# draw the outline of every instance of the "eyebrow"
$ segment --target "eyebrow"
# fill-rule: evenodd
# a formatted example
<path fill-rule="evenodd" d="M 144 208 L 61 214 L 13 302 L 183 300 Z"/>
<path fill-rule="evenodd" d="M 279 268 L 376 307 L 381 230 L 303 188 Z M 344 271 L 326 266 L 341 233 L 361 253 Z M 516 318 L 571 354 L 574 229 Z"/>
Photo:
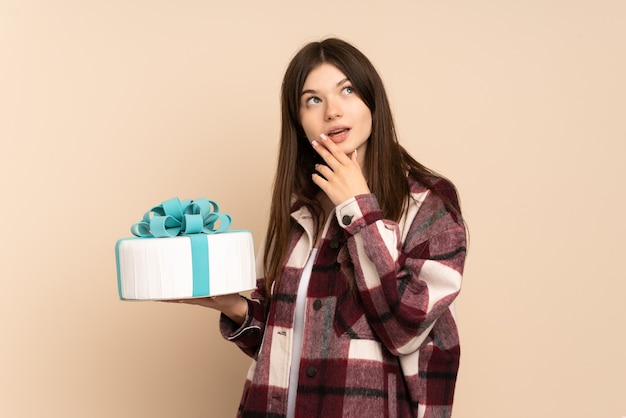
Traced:
<path fill-rule="evenodd" d="M 347 77 L 343 79 L 336 83 L 336 87 L 339 87 L 344 84 L 351 81 Z M 305 95 L 306 94 L 313 94 L 318 93 L 314 90 L 312 89 L 308 89 L 303 91 L 302 90 L 301 96 Z"/>

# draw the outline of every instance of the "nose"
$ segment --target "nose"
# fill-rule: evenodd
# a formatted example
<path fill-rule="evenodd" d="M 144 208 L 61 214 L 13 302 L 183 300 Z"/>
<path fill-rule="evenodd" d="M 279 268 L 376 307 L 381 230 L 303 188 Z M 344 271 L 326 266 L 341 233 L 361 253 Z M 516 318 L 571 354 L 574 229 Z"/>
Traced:
<path fill-rule="evenodd" d="M 329 99 L 328 98 L 327 102 L 325 117 L 326 120 L 331 120 L 339 118 L 342 116 L 342 110 L 340 105 L 337 100 Z"/>

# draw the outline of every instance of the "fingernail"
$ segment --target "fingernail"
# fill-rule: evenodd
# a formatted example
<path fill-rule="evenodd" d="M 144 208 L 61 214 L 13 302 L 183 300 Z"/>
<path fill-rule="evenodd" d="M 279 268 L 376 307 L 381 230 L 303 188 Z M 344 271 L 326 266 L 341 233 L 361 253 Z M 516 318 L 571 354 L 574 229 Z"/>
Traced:
<path fill-rule="evenodd" d="M 328 138 L 325 134 L 321 133 L 323 134 L 320 134 L 321 139 L 323 140 L 327 140 Z"/>
<path fill-rule="evenodd" d="M 314 139 L 311 143 L 313 147 L 315 147 L 319 146 L 319 143 L 315 140 Z"/>

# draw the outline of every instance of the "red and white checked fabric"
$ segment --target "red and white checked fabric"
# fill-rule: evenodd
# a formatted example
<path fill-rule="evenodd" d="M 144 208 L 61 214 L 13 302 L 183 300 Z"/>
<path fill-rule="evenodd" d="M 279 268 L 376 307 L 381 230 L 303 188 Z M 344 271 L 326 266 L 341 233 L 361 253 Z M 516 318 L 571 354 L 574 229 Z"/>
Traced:
<path fill-rule="evenodd" d="M 385 219 L 374 195 L 360 195 L 338 206 L 325 227 L 311 276 L 306 301 L 303 347 L 296 404 L 296 417 L 398 417 L 443 418 L 450 417 L 459 362 L 460 349 L 453 302 L 460 290 L 466 251 L 466 234 L 463 222 L 447 210 L 438 195 L 410 178 L 412 197 L 405 215 L 398 223 Z M 220 321 L 221 334 L 253 359 L 245 384 L 238 417 L 285 417 L 292 348 L 292 333 L 296 295 L 302 271 L 313 245 L 314 227 L 311 215 L 306 207 L 300 206 L 292 213 L 293 223 L 291 242 L 279 285 L 273 290 L 270 308 L 266 313 L 259 302 L 265 298 L 262 278 L 258 280 L 258 289 L 253 293 L 247 320 L 239 327 L 223 315 Z M 457 194 L 449 181 L 438 179 L 433 187 L 458 206 Z M 351 290 L 350 281 L 357 285 Z"/>

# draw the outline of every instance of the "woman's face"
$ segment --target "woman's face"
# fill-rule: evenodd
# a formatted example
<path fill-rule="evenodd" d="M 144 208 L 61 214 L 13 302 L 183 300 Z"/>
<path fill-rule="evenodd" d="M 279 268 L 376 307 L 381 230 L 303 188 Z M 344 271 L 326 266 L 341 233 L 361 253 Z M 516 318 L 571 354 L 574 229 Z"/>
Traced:
<path fill-rule="evenodd" d="M 344 73 L 332 64 L 322 63 L 311 71 L 306 78 L 300 98 L 300 121 L 309 142 L 320 139 L 320 134 L 325 134 L 348 155 L 357 150 L 357 157 L 361 165 L 363 164 L 367 143 L 372 131 L 372 116 L 369 109 L 352 87 L 351 82 Z"/>

